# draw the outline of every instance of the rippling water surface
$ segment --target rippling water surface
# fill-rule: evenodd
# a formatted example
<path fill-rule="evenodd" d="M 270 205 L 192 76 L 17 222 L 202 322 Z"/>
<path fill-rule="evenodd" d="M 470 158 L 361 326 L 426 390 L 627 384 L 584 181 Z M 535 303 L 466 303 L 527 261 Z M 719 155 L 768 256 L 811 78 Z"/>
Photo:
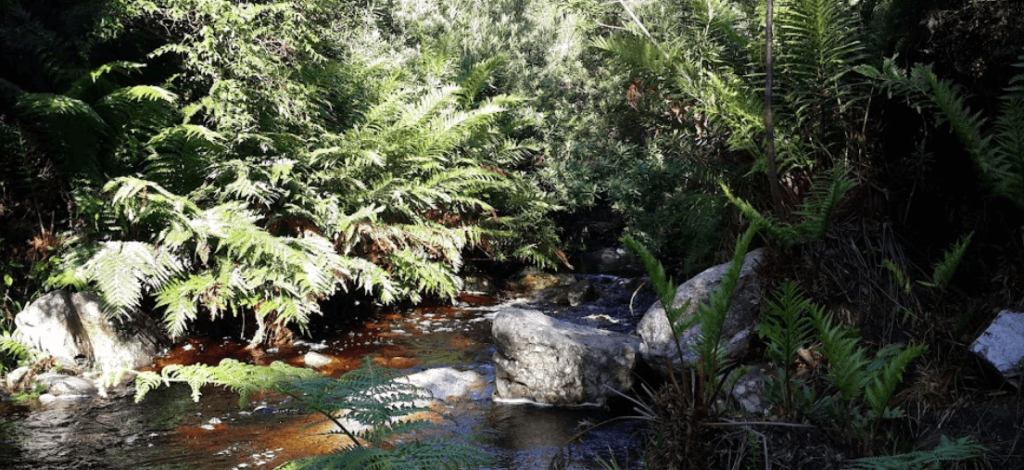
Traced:
<path fill-rule="evenodd" d="M 0 404 L 0 469 L 192 469 L 273 468 L 288 460 L 333 451 L 342 441 L 323 425 L 310 427 L 316 420 L 285 398 L 265 395 L 252 397 L 246 407 L 240 407 L 237 394 L 214 387 L 204 388 L 201 401 L 194 403 L 186 386 L 177 386 L 154 391 L 139 405 L 128 392 L 106 398 L 61 401 L 29 408 Z M 317 370 L 336 377 L 358 366 L 363 357 L 370 356 L 381 366 L 411 372 L 444 365 L 480 373 L 490 385 L 494 378 L 490 332 L 494 297 L 465 295 L 455 307 L 423 307 L 404 312 L 376 313 L 361 323 L 327 332 L 318 342 L 301 341 L 291 347 L 249 352 L 236 340 L 192 340 L 175 348 L 161 363 L 215 363 L 226 356 L 262 365 L 276 360 L 303 367 L 302 356 L 311 350 L 332 358 L 332 363 Z M 566 409 L 492 402 L 493 384 L 464 399 L 442 405 L 445 418 L 431 434 L 472 442 L 494 455 L 493 469 L 547 469 L 552 460 L 573 462 L 570 468 L 600 468 L 591 458 L 615 453 L 620 462 L 635 458 L 641 442 L 637 423 L 625 421 L 581 434 L 581 430 L 618 415 L 611 411 L 592 408 Z M 641 313 L 654 301 L 648 294 L 634 298 L 623 280 L 609 276 L 587 276 L 603 294 L 599 301 L 579 307 L 546 307 L 547 312 L 570 321 L 626 332 L 632 330 Z M 619 323 L 586 319 L 604 314 Z"/>

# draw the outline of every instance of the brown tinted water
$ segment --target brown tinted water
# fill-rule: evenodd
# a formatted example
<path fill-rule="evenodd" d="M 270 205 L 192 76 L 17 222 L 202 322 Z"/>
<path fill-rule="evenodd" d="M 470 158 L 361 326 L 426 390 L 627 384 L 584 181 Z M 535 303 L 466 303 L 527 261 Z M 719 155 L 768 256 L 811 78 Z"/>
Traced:
<path fill-rule="evenodd" d="M 116 396 L 78 400 L 59 400 L 50 404 L 0 409 L 0 469 L 197 469 L 273 468 L 289 460 L 331 452 L 347 443 L 342 436 L 328 433 L 332 428 L 300 409 L 289 398 L 264 394 L 251 397 L 249 403 L 241 408 L 236 394 L 218 387 L 205 387 L 199 403 L 193 402 L 186 386 L 175 386 L 154 391 L 138 405 L 127 391 Z M 278 360 L 297 367 L 306 366 L 303 356 L 312 350 L 331 359 L 330 363 L 316 370 L 336 378 L 359 366 L 365 356 L 381 366 L 409 373 L 444 365 L 480 373 L 488 384 L 493 384 L 493 346 L 490 342 L 491 314 L 496 297 L 466 294 L 456 306 L 436 306 L 373 314 L 364 320 L 325 332 L 317 332 L 318 341 L 299 341 L 289 346 L 251 352 L 240 339 L 193 339 L 178 345 L 156 365 L 215 363 L 227 357 L 262 366 Z M 581 458 L 569 468 L 601 468 L 588 457 L 614 452 L 622 463 L 631 451 L 633 460 L 639 445 L 638 424 L 626 422 L 575 437 L 589 423 L 597 423 L 614 416 L 610 411 L 592 408 L 565 409 L 528 405 L 495 404 L 490 398 L 494 385 L 488 385 L 459 400 L 439 404 L 426 418 L 436 421 L 438 428 L 418 436 L 396 437 L 402 439 L 439 436 L 474 443 L 494 456 L 492 469 L 545 469 L 570 439 L 572 456 Z M 630 316 L 621 301 L 609 298 L 579 309 L 562 308 L 558 313 L 569 320 L 598 312 L 615 317 Z M 652 300 L 643 298 L 633 308 L 643 312 Z M 600 276 L 601 282 L 620 282 L 613 277 Z M 632 328 L 620 323 L 616 328 Z"/>

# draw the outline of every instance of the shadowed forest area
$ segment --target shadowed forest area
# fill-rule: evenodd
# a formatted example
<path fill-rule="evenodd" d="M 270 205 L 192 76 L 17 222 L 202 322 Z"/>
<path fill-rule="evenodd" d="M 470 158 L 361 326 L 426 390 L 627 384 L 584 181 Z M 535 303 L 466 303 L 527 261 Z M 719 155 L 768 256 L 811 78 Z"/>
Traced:
<path fill-rule="evenodd" d="M 212 318 L 235 326 L 254 349 L 301 336 L 329 302 L 391 304 L 454 299 L 475 276 L 501 276 L 527 266 L 578 273 L 582 255 L 628 236 L 651 252 L 677 281 L 732 258 L 737 241 L 753 224 L 752 247 L 766 247 L 763 296 L 798 314 L 812 304 L 832 313 L 834 324 L 816 316 L 815 330 L 835 338 L 810 340 L 811 327 L 779 320 L 781 331 L 801 330 L 789 356 L 778 351 L 779 337 L 766 332 L 753 352 L 788 369 L 798 345 L 823 344 L 822 376 L 779 377 L 776 413 L 755 419 L 824 427 L 827 433 L 773 426 L 757 432 L 727 425 L 714 393 L 668 382 L 653 397 L 649 468 L 762 468 L 780 456 L 759 454 L 762 440 L 794 453 L 789 464 L 833 469 L 810 452 L 842 452 L 865 468 L 972 468 L 1024 468 L 1024 439 L 1013 421 L 990 433 L 955 412 L 1021 414 L 1019 391 L 980 365 L 968 346 L 1002 310 L 1024 309 L 1024 4 L 1012 1 L 918 0 L 775 0 L 771 68 L 767 60 L 767 0 L 490 0 L 311 0 L 238 2 L 227 0 L 0 0 L 0 374 L 29 359 L 29 351 L 14 339 L 14 318 L 29 302 L 56 288 L 97 292 L 110 316 L 152 315 L 178 340 Z M 845 388 L 840 376 L 845 359 L 854 383 Z M 718 373 L 702 362 L 693 373 Z M 939 437 L 944 426 L 963 433 Z"/>

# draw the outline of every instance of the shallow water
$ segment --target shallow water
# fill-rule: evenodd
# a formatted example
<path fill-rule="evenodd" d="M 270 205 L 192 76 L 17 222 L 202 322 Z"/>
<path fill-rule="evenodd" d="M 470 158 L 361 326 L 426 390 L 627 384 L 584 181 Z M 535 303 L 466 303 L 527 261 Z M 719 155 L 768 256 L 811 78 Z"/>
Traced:
<path fill-rule="evenodd" d="M 140 405 L 126 392 L 116 397 L 58 401 L 44 406 L 0 408 L 0 469 L 190 469 L 273 468 L 288 460 L 330 452 L 343 442 L 325 426 L 306 427 L 316 419 L 295 407 L 287 398 L 255 395 L 245 407 L 240 407 L 237 394 L 214 387 L 204 388 L 202 400 L 194 404 L 186 387 L 178 386 L 153 391 Z M 420 307 L 408 311 L 376 313 L 360 323 L 317 334 L 321 341 L 300 341 L 292 346 L 251 353 L 238 340 L 193 340 L 179 345 L 159 363 L 216 363 L 225 356 L 262 365 L 276 360 L 303 367 L 303 355 L 312 350 L 333 359 L 318 371 L 336 377 L 358 366 L 365 355 L 380 365 L 408 373 L 444 365 L 480 373 L 488 384 L 494 383 L 490 334 L 494 297 L 466 294 L 455 307 Z M 598 408 L 556 408 L 525 404 L 496 403 L 490 399 L 493 385 L 472 392 L 468 398 L 444 403 L 439 410 L 446 418 L 429 435 L 465 440 L 479 446 L 494 456 L 492 469 L 547 469 L 553 460 L 570 456 L 571 468 L 600 468 L 591 457 L 615 454 L 620 463 L 636 460 L 641 441 L 638 422 L 622 421 L 581 434 L 581 430 L 622 414 Z M 604 295 L 596 302 L 578 307 L 537 306 L 565 320 L 622 331 L 631 331 L 642 312 L 653 302 L 649 295 L 633 298 L 632 315 L 624 280 L 609 276 L 587 276 Z M 619 323 L 585 318 L 602 314 Z"/>

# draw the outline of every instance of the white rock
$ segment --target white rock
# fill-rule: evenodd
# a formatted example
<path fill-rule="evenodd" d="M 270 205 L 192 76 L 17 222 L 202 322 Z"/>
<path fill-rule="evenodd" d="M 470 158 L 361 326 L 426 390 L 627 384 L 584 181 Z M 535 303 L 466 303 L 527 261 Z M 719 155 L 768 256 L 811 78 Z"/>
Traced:
<path fill-rule="evenodd" d="M 398 382 L 411 384 L 429 390 L 435 399 L 442 400 L 465 397 L 473 387 L 481 388 L 485 385 L 482 376 L 474 371 L 459 371 L 450 367 L 430 369 L 395 380 Z"/>
<path fill-rule="evenodd" d="M 316 368 L 324 366 L 332 362 L 332 358 L 319 353 L 314 352 L 310 352 L 306 354 L 305 353 L 304 358 L 305 364 L 310 367 Z"/>
<path fill-rule="evenodd" d="M 1003 310 L 990 325 L 972 344 L 970 349 L 984 359 L 998 370 L 1008 380 L 1020 377 L 1022 373 L 1021 364 L 1024 357 L 1024 313 Z"/>

